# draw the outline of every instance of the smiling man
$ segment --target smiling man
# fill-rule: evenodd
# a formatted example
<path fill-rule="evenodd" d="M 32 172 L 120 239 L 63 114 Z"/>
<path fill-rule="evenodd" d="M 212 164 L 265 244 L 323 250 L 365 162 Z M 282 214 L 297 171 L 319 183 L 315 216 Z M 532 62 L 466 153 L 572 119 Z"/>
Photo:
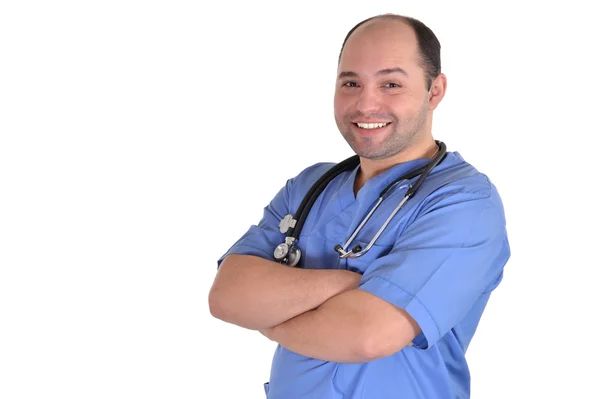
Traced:
<path fill-rule="evenodd" d="M 320 398 L 469 398 L 470 376 L 465 354 L 492 291 L 499 285 L 510 254 L 502 200 L 488 177 L 464 160 L 458 152 L 447 152 L 445 144 L 435 140 L 432 133 L 432 116 L 446 92 L 446 76 L 441 73 L 439 41 L 430 29 L 419 21 L 408 17 L 387 14 L 362 21 L 347 34 L 340 54 L 334 103 L 336 125 L 357 156 L 339 168 L 326 162 L 312 165 L 288 181 L 265 209 L 263 218 L 243 235 L 218 262 L 219 268 L 208 298 L 212 314 L 217 318 L 259 332 L 279 344 L 274 355 L 269 383 L 264 384 L 268 399 Z M 333 170 L 338 171 L 316 190 L 307 218 L 295 215 L 316 181 Z"/>

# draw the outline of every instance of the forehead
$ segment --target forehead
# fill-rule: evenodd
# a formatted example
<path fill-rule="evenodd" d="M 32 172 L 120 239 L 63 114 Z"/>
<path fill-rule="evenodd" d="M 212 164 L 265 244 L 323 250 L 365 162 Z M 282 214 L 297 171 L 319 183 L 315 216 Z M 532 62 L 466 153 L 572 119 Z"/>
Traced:
<path fill-rule="evenodd" d="M 339 70 L 368 74 L 382 69 L 398 67 L 405 69 L 419 68 L 419 60 L 418 43 L 416 35 L 411 27 L 403 21 L 393 20 L 374 20 L 359 27 L 350 37 L 346 43 L 340 59 Z"/>

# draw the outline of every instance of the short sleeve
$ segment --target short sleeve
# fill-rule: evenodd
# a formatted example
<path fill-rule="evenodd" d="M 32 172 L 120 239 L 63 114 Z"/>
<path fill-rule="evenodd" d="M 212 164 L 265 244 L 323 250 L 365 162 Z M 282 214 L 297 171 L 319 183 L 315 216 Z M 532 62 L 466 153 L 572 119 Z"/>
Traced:
<path fill-rule="evenodd" d="M 428 201 L 419 215 L 402 233 L 389 253 L 373 261 L 365 270 L 359 289 L 369 292 L 407 311 L 420 326 L 422 333 L 415 341 L 423 349 L 429 348 L 461 321 L 474 306 L 480 297 L 494 289 L 501 280 L 504 266 L 508 260 L 510 253 L 506 232 L 504 210 L 496 191 L 492 188 L 491 193 L 457 192 L 446 193 Z"/>
<path fill-rule="evenodd" d="M 279 223 L 284 216 L 289 213 L 289 200 L 293 179 L 289 179 L 286 183 L 264 209 L 262 218 L 257 225 L 252 225 L 242 237 L 236 241 L 230 249 L 222 256 L 218 259 L 217 264 L 219 266 L 225 257 L 232 254 L 254 255 L 265 259 L 274 260 L 274 250 L 276 246 L 283 242 L 284 235 L 279 231 Z"/>
<path fill-rule="evenodd" d="M 225 257 L 232 254 L 252 255 L 275 261 L 274 251 L 277 246 L 284 242 L 285 236 L 279 229 L 279 224 L 285 215 L 295 214 L 302 200 L 311 186 L 324 173 L 334 165 L 322 162 L 311 165 L 304 169 L 295 177 L 288 179 L 286 183 L 264 209 L 262 218 L 257 225 L 252 225 L 242 237 L 222 256 L 217 261 L 218 267 Z"/>

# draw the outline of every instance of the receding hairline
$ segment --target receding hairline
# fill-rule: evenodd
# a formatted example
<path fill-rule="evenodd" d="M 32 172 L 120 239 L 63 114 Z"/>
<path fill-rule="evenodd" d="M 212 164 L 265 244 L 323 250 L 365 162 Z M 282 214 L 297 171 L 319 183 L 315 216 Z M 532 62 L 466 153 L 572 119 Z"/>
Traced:
<path fill-rule="evenodd" d="M 351 37 L 355 35 L 359 31 L 367 29 L 372 29 L 377 27 L 384 21 L 392 21 L 396 22 L 401 23 L 408 27 L 413 33 L 416 36 L 415 30 L 409 21 L 409 18 L 405 16 L 397 14 L 380 14 L 367 19 L 356 25 L 353 29 L 349 31 L 343 43 L 340 53 L 338 62 L 340 61 L 343 52 L 347 44 Z"/>
<path fill-rule="evenodd" d="M 394 14 L 382 14 L 369 18 L 356 27 L 354 31 L 355 32 L 361 28 L 373 27 L 380 23 L 384 21 L 392 21 L 396 22 L 401 23 L 411 28 L 410 24 L 407 17 L 402 15 Z"/>

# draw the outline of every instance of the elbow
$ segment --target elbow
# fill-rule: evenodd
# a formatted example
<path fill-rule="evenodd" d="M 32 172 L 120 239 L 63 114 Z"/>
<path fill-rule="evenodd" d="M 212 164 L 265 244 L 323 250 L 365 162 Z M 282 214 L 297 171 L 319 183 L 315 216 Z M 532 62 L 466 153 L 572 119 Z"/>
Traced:
<path fill-rule="evenodd" d="M 245 328 L 255 330 L 263 327 L 256 325 L 251 317 L 248 317 L 251 313 L 250 309 L 241 302 L 235 296 L 225 291 L 225 292 L 213 289 L 209 294 L 208 300 L 209 304 L 209 309 L 212 316 L 227 323 L 233 324 Z"/>
<path fill-rule="evenodd" d="M 360 358 L 365 360 L 363 362 L 368 362 L 384 357 L 381 350 L 379 343 L 372 339 L 366 338 L 360 341 L 357 346 L 358 346 L 357 351 Z"/>
<path fill-rule="evenodd" d="M 228 321 L 230 313 L 230 307 L 227 303 L 226 297 L 221 290 L 216 289 L 213 287 L 210 292 L 208 297 L 209 309 L 212 316 L 216 318 L 224 321 Z"/>
<path fill-rule="evenodd" d="M 235 296 L 232 290 L 231 277 L 231 273 L 227 273 L 228 270 L 226 264 L 228 259 L 226 258 L 221 267 L 209 291 L 208 300 L 209 309 L 212 316 L 223 321 L 229 322 L 232 316 L 232 311 L 235 306 Z"/>
<path fill-rule="evenodd" d="M 390 339 L 391 337 L 381 333 L 381 331 L 375 330 L 371 330 L 370 332 L 366 332 L 361 336 L 363 337 L 358 344 L 358 350 L 361 357 L 364 358 L 366 362 L 375 360 L 389 356 L 401 350 L 406 345 L 401 345 L 398 339 Z"/>
<path fill-rule="evenodd" d="M 243 274 L 237 272 L 238 268 L 230 263 L 229 256 L 222 263 L 218 274 L 210 290 L 208 297 L 208 303 L 210 312 L 212 316 L 225 322 L 245 328 L 251 329 L 264 328 L 261 326 L 257 326 L 256 319 L 260 314 L 260 304 L 256 301 L 252 284 L 244 281 L 247 275 Z"/>
<path fill-rule="evenodd" d="M 364 362 L 375 360 L 380 357 L 380 344 L 378 341 L 378 335 L 376 332 L 364 325 L 361 325 L 360 330 L 354 336 L 354 352 L 356 356 Z"/>
<path fill-rule="evenodd" d="M 212 290 L 210 291 L 208 299 L 209 309 L 212 316 L 218 319 L 221 319 L 223 314 L 223 307 L 217 294 L 215 294 Z"/>

